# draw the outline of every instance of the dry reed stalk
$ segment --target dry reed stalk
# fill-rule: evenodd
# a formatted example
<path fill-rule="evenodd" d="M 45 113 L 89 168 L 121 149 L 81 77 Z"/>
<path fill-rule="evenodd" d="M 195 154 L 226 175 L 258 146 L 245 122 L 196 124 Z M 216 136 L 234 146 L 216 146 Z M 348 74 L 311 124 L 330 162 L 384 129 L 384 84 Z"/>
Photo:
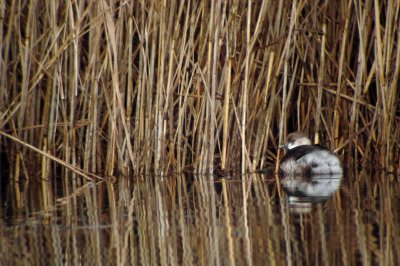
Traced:
<path fill-rule="evenodd" d="M 395 71 L 394 69 L 393 78 L 390 87 L 391 94 L 389 97 L 389 101 L 388 105 L 391 111 L 390 114 L 390 120 L 389 124 L 390 128 L 388 129 L 389 137 L 393 140 L 388 147 L 389 151 L 388 154 L 388 170 L 394 172 L 395 152 L 396 148 L 395 147 L 399 144 L 394 140 L 398 140 L 400 135 L 400 131 L 398 126 L 396 126 L 396 114 L 398 107 L 399 102 L 395 99 L 398 99 L 399 92 L 398 85 L 398 81 L 400 74 L 400 45 L 397 45 L 397 50 L 395 58 L 397 59 L 394 65 Z M 400 36 L 399 32 L 400 28 L 398 25 L 397 34 L 397 44 L 400 44 Z M 394 25 L 397 21 L 397 26 L 400 22 L 397 15 L 395 16 Z M 391 134 L 392 130 L 396 130 L 397 134 L 395 132 L 393 138 Z M 398 6 L 396 14 L 398 15 L 400 5 L 398 2 Z M 393 29 L 393 33 L 395 33 L 395 29 Z M 395 34 L 393 34 L 393 38 L 395 38 Z M 400 166 L 398 170 L 400 173 Z"/>
<path fill-rule="evenodd" d="M 180 86 L 179 99 L 179 114 L 177 130 L 174 139 L 178 138 L 177 144 L 174 140 L 173 146 L 177 148 L 177 163 L 178 167 L 177 172 L 182 172 L 185 166 L 185 162 L 187 151 L 185 147 L 187 146 L 183 144 L 183 139 L 184 131 L 183 133 L 184 117 L 185 117 L 188 103 L 189 87 L 191 87 L 193 83 L 193 74 L 190 78 L 190 82 L 189 80 L 188 72 L 184 72 L 178 76 L 178 80 L 182 80 L 182 85 Z M 185 23 L 183 28 L 183 32 L 182 43 L 180 46 L 178 69 L 182 67 L 182 64 L 184 64 L 184 69 L 187 69 L 189 65 L 189 59 L 191 56 L 193 49 L 189 41 L 188 45 L 184 45 L 186 42 L 187 36 L 186 32 L 190 30 L 189 25 L 189 21 L 195 19 L 190 17 L 190 13 L 188 9 L 188 12 L 185 17 Z M 193 33 L 191 32 L 189 36 L 189 40 L 193 38 Z M 186 90 L 184 98 L 182 100 L 183 91 Z M 185 60 L 184 54 L 188 55 Z M 189 4 L 189 9 L 192 8 Z M 180 7 L 180 14 L 182 10 Z M 178 31 L 176 28 L 176 34 Z M 183 7 L 183 4 L 180 5 Z"/>
<path fill-rule="evenodd" d="M 111 43 L 113 58 L 114 56 L 114 71 L 112 71 L 113 79 L 112 78 L 113 83 L 114 91 L 117 97 L 119 106 L 119 111 L 121 115 L 122 119 L 123 128 L 125 135 L 125 140 L 127 144 L 127 150 L 130 158 L 130 162 L 134 165 L 134 156 L 132 152 L 132 147 L 130 138 L 130 134 L 128 134 L 128 130 L 126 122 L 126 113 L 124 105 L 124 100 L 122 97 L 119 86 L 118 69 L 118 61 L 116 60 L 117 56 L 117 48 L 115 36 L 115 27 L 110 13 L 106 12 L 107 29 L 110 35 L 109 35 Z M 107 9 L 105 2 L 103 0 L 103 10 Z"/>
<path fill-rule="evenodd" d="M 235 51 L 235 43 L 233 37 L 235 33 L 235 28 L 234 27 L 236 19 L 232 19 L 232 15 L 230 15 L 227 19 L 231 19 L 232 21 L 229 26 L 227 26 L 225 31 L 226 37 L 226 58 L 225 60 L 229 63 L 226 69 L 225 82 L 222 84 L 225 84 L 225 89 L 223 111 L 224 109 L 223 126 L 223 135 L 221 161 L 221 166 L 222 170 L 226 170 L 227 150 L 228 134 L 229 112 L 229 105 L 231 88 L 232 72 L 232 59 L 234 55 Z M 237 1 L 232 7 L 231 14 L 236 14 L 237 10 L 236 11 Z M 225 4 L 224 9 L 225 11 L 226 6 Z M 225 12 L 222 13 L 225 14 Z"/>
<path fill-rule="evenodd" d="M 334 116 L 333 118 L 334 124 L 332 133 L 335 141 L 333 143 L 335 149 L 339 143 L 339 137 L 340 133 L 339 131 L 340 121 L 339 117 L 340 117 L 339 109 L 340 95 L 342 90 L 341 85 L 342 87 L 342 78 L 344 70 L 344 66 L 345 60 L 344 62 L 347 40 L 348 42 L 349 27 L 351 15 L 352 5 L 353 1 L 349 0 L 346 11 L 345 18 L 346 18 L 343 32 L 343 36 L 342 43 L 340 49 L 339 71 L 338 76 L 338 81 L 336 90 L 336 94 L 334 112 Z"/>
<path fill-rule="evenodd" d="M 383 61 L 384 54 L 384 47 L 382 47 L 382 43 L 380 25 L 380 9 L 378 1 L 374 1 L 374 7 L 376 23 L 375 30 L 374 29 L 376 42 L 374 46 L 375 50 L 375 54 L 377 55 L 376 62 L 376 73 L 377 87 L 379 91 L 378 97 L 382 97 L 381 105 L 382 103 L 383 121 L 382 134 L 381 138 L 382 140 L 382 144 L 380 154 L 380 162 L 382 166 L 386 167 L 387 149 L 389 146 L 390 139 L 387 130 L 389 129 L 388 120 L 387 102 L 388 102 L 387 96 L 386 94 L 387 86 L 384 75 L 385 69 L 385 65 Z"/>
<path fill-rule="evenodd" d="M 241 136 L 242 140 L 241 144 L 242 148 L 242 178 L 244 179 L 247 168 L 246 165 L 246 141 L 245 143 L 246 137 L 246 117 L 247 101 L 249 81 L 249 63 L 251 50 L 250 43 L 250 37 L 251 31 L 250 33 L 251 27 L 250 29 L 251 21 L 251 1 L 249 0 L 248 3 L 247 9 L 246 32 L 246 48 L 245 65 L 245 69 L 244 86 L 242 98 L 242 107 L 241 132 Z M 245 212 L 247 207 L 244 206 Z"/>
<path fill-rule="evenodd" d="M 323 90 L 322 85 L 324 80 L 325 74 L 325 62 L 326 46 L 327 24 L 327 8 L 329 4 L 328 0 L 324 3 L 323 21 L 322 30 L 325 34 L 322 35 L 321 45 L 321 49 L 320 54 L 321 54 L 318 75 L 318 90 L 317 105 L 315 121 L 315 136 L 314 140 L 316 144 L 320 144 L 319 130 L 320 132 L 320 115 L 321 117 L 322 96 Z"/>
<path fill-rule="evenodd" d="M 395 37 L 396 33 L 394 25 L 398 24 L 398 18 L 400 5 L 397 1 L 397 8 L 396 12 L 392 7 L 395 3 L 393 1 L 389 1 L 386 12 L 385 31 L 383 46 L 384 45 L 383 57 L 387 57 L 383 66 L 385 69 L 384 75 L 385 87 L 381 88 L 386 91 L 386 101 L 384 105 L 385 119 L 384 117 L 385 126 L 384 124 L 386 135 L 386 151 L 385 166 L 390 172 L 394 171 L 394 149 L 395 144 L 391 135 L 392 129 L 394 128 L 395 120 L 396 105 L 394 103 L 398 97 L 396 97 L 398 93 L 398 85 L 397 87 L 398 76 L 400 72 L 399 67 L 399 60 L 396 56 L 396 63 L 390 64 L 392 61 L 391 56 L 395 48 Z M 397 45 L 397 56 L 400 55 L 399 49 L 399 45 Z M 399 29 L 397 29 L 397 42 L 399 39 Z M 374 7 L 377 9 L 376 13 L 379 14 L 377 7 Z M 395 72 L 392 75 L 391 71 Z M 390 80 L 392 82 L 385 82 Z"/>
<path fill-rule="evenodd" d="M 153 129 L 152 131 L 152 126 L 151 121 L 155 122 L 154 113 L 152 116 L 153 98 L 154 84 L 155 70 L 156 48 L 157 35 L 152 33 L 151 41 L 151 45 L 150 54 L 149 71 L 149 75 L 148 86 L 146 90 L 147 91 L 146 96 L 146 104 L 145 115 L 146 119 L 145 124 L 145 140 L 146 140 L 145 144 L 146 149 L 145 156 L 145 172 L 149 173 L 150 169 L 151 157 L 151 152 L 150 147 L 155 147 L 150 144 L 155 143 L 151 140 L 155 139 L 155 134 Z M 150 18 L 153 20 L 149 20 L 149 25 L 153 25 L 152 31 L 157 33 L 157 25 L 156 20 L 157 22 L 156 14 L 157 16 L 157 11 L 154 7 L 154 2 L 151 6 L 151 13 L 155 16 Z M 151 26 L 148 27 L 151 29 Z"/>
<path fill-rule="evenodd" d="M 158 60 L 158 75 L 159 77 L 157 81 L 156 91 L 155 112 L 155 143 L 154 145 L 155 159 L 154 167 L 155 173 L 161 175 L 162 173 L 160 168 L 162 151 L 163 147 L 162 146 L 163 122 L 162 111 L 164 102 L 163 91 L 164 72 L 165 64 L 164 65 L 165 57 L 166 47 L 165 40 L 165 31 L 164 26 L 166 22 L 165 20 L 166 4 L 167 3 L 163 3 L 160 9 L 160 16 L 156 16 L 159 20 L 159 27 L 158 32 L 160 41 L 158 55 L 159 59 Z"/>
<path fill-rule="evenodd" d="M 282 107 L 279 125 L 279 145 L 284 142 L 284 138 L 287 134 L 286 121 L 287 111 L 287 107 L 289 103 L 290 98 L 287 91 L 288 77 L 288 72 L 290 53 L 290 44 L 292 40 L 292 36 L 294 27 L 294 23 L 296 19 L 296 12 L 297 4 L 294 0 L 292 7 L 290 19 L 290 24 L 287 38 L 284 49 L 285 49 L 285 58 L 283 79 L 282 100 Z M 277 171 L 279 160 L 277 160 L 276 167 Z M 278 159 L 279 157 L 279 151 L 278 153 Z"/>
<path fill-rule="evenodd" d="M 138 82 L 133 91 L 133 72 L 133 60 L 132 56 L 133 44 L 133 17 L 129 18 L 129 41 L 128 66 L 128 79 L 127 110 L 127 118 L 131 117 L 133 107 L 132 106 L 134 102 L 132 98 L 136 95 L 136 108 L 135 113 L 136 113 L 133 132 L 135 137 L 134 144 L 134 148 L 133 153 L 138 155 L 141 148 L 141 142 L 143 136 L 140 131 L 140 126 L 143 122 L 143 111 L 142 102 L 146 81 L 146 71 L 145 67 L 147 59 L 144 55 L 144 49 L 143 45 L 145 41 L 146 35 L 143 22 L 145 14 L 144 9 L 144 2 L 142 2 L 141 8 L 141 18 L 140 29 L 135 20 L 135 22 L 138 32 L 139 38 L 141 45 L 139 45 L 140 52 L 138 71 L 139 69 L 138 78 L 137 77 Z M 136 156 L 137 160 L 135 162 L 133 166 L 133 170 L 138 173 L 140 162 L 140 156 Z M 130 122 L 128 126 L 130 132 Z"/>
<path fill-rule="evenodd" d="M 1 131 L 0 130 L 0 134 L 15 141 L 19 144 L 27 147 L 38 153 L 51 159 L 62 165 L 72 171 L 82 176 L 91 181 L 94 179 L 90 177 L 87 175 L 91 175 L 98 179 L 102 179 L 101 177 L 93 174 L 86 173 L 80 169 L 69 164 L 64 161 L 57 158 L 34 147 L 28 144 L 23 142 L 12 136 Z"/>
<path fill-rule="evenodd" d="M 3 47 L 4 41 L 4 37 L 8 38 L 11 35 L 7 34 L 7 36 L 4 35 L 5 13 L 6 7 L 5 3 L 2 2 L 0 5 L 0 17 L 2 18 L 0 21 L 0 47 Z M 3 109 L 5 106 L 5 102 L 4 104 L 6 90 L 2 89 L 0 91 L 0 115 L 2 118 L 3 114 Z M 5 88 L 5 70 L 6 68 L 0 63 L 0 80 L 1 78 L 0 84 L 0 88 Z M 0 62 L 6 62 L 8 60 L 3 58 L 3 53 L 0 52 Z M 8 46 L 6 41 L 6 46 L 5 50 L 8 50 L 9 44 Z M 0 126 L 3 122 L 1 117 L 0 122 Z"/>
<path fill-rule="evenodd" d="M 264 142 L 261 141 L 260 143 L 258 152 L 262 151 L 262 155 L 266 153 L 266 150 L 268 146 L 268 138 L 271 126 L 272 114 L 274 109 L 274 105 L 276 98 L 275 87 L 276 89 L 276 80 L 272 76 L 272 69 L 274 64 L 275 50 L 271 50 L 269 54 L 269 59 L 268 70 L 266 74 L 266 87 L 263 105 L 264 109 L 263 115 L 267 118 L 264 120 L 262 134 L 261 138 L 262 138 Z M 260 167 L 263 168 L 265 159 L 263 155 L 260 163 Z M 257 161 L 253 163 L 253 167 L 258 164 L 259 156 L 255 156 Z M 268 91 L 271 91 L 271 95 L 269 95 Z M 269 102 L 268 101 L 268 96 L 270 97 Z"/>
<path fill-rule="evenodd" d="M 29 104 L 28 91 L 29 75 L 30 77 L 29 54 L 30 46 L 34 37 L 32 32 L 30 35 L 29 32 L 33 17 L 32 13 L 34 8 L 30 8 L 28 14 L 25 27 L 25 37 L 23 32 L 20 32 L 24 26 L 20 25 L 20 30 L 18 33 L 18 47 L 21 52 L 20 56 L 20 60 L 22 75 L 21 93 L 21 97 L 18 115 L 16 123 L 18 128 L 17 136 L 19 140 L 23 138 L 23 126 L 26 113 Z M 19 169 L 20 163 L 24 166 L 24 161 L 20 162 L 24 157 L 22 154 L 22 148 L 17 143 L 16 148 L 18 153 L 16 158 L 15 171 L 15 179 L 17 183 L 19 179 Z M 17 16 L 21 17 L 21 8 L 19 5 Z"/>
<path fill-rule="evenodd" d="M 177 5 L 176 1 L 172 1 L 168 7 L 168 19 L 164 20 L 168 24 L 166 35 L 166 55 L 168 56 L 167 73 L 167 80 L 165 89 L 166 93 L 164 105 L 161 114 L 165 121 L 164 122 L 163 135 L 164 133 L 163 145 L 165 148 L 164 153 L 166 158 L 165 158 L 163 166 L 162 165 L 161 175 L 166 172 L 174 158 L 173 159 L 174 149 L 169 145 L 172 145 L 173 129 L 174 131 L 173 120 L 173 100 L 172 96 L 174 91 L 173 78 L 174 77 L 175 61 L 176 35 L 175 31 L 173 35 L 174 24 L 174 20 L 179 22 L 179 16 L 175 17 L 176 13 L 175 15 Z M 166 152 L 167 147 L 169 148 L 169 152 Z"/>

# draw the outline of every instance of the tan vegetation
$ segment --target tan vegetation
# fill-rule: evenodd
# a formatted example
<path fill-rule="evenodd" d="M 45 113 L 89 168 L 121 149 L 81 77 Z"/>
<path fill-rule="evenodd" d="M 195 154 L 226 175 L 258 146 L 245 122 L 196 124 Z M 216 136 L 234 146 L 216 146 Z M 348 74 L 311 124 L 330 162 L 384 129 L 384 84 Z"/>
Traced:
<path fill-rule="evenodd" d="M 38 170 L 40 163 L 43 178 L 47 178 L 54 155 L 70 166 L 67 171 L 113 174 L 115 170 L 126 175 L 153 172 L 163 174 L 191 169 L 198 173 L 211 173 L 216 167 L 254 171 L 276 162 L 280 155 L 277 147 L 289 131 L 301 130 L 340 154 L 345 164 L 378 162 L 380 167 L 394 172 L 399 162 L 400 116 L 399 106 L 400 42 L 399 0 L 379 1 L 210 1 L 66 1 L 44 0 L 40 1 L 1 1 L 0 6 L 0 118 L 1 152 L 6 154 L 16 178 L 21 171 L 28 178 L 28 169 Z M 30 144 L 50 156 L 41 156 L 24 144 Z"/>

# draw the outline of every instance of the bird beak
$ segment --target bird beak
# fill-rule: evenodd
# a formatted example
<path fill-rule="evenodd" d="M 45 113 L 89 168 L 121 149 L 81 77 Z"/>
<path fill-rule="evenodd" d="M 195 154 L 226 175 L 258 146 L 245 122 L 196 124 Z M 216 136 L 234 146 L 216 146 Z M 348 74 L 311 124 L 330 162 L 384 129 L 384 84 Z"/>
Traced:
<path fill-rule="evenodd" d="M 289 143 L 285 143 L 281 145 L 280 144 L 279 148 L 284 149 L 285 148 L 289 148 L 287 147 L 291 144 Z"/>

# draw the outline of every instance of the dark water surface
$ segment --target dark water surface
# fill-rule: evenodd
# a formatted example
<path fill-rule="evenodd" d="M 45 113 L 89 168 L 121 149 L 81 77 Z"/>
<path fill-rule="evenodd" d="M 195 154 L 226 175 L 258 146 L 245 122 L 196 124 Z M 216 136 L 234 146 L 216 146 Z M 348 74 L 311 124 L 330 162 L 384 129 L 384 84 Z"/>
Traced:
<path fill-rule="evenodd" d="M 246 175 L 244 182 L 240 175 L 212 181 L 206 176 L 181 175 L 162 178 L 148 176 L 137 179 L 120 179 L 114 182 L 109 180 L 93 184 L 78 180 L 74 181 L 58 178 L 58 183 L 35 180 L 18 184 L 1 182 L 0 229 L 0 265 L 232 265 L 400 265 L 400 225 L 399 184 L 396 176 L 383 173 L 369 174 L 347 170 L 344 176 L 322 177 L 310 179 L 282 179 L 277 183 L 275 176 L 261 175 Z"/>

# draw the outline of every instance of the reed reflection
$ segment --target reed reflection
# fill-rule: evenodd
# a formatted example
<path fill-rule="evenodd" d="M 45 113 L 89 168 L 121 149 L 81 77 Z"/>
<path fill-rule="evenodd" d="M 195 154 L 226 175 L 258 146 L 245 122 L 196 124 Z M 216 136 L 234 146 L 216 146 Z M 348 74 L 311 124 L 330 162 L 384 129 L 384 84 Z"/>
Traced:
<path fill-rule="evenodd" d="M 42 183 L 32 180 L 25 186 L 24 193 L 17 193 L 18 186 L 10 183 L 0 209 L 2 214 L 0 222 L 0 265 L 30 264 L 35 265 L 83 264 L 110 265 L 269 265 L 321 265 L 327 262 L 333 265 L 351 265 L 364 263 L 379 264 L 378 257 L 388 260 L 395 265 L 399 263 L 397 255 L 392 257 L 385 256 L 398 249 L 399 243 L 398 239 L 399 231 L 396 225 L 400 223 L 398 212 L 399 206 L 395 204 L 400 198 L 397 180 L 385 176 L 357 175 L 347 172 L 345 180 L 341 175 L 306 178 L 283 178 L 277 183 L 274 176 L 240 175 L 212 182 L 207 176 L 181 175 L 166 177 L 162 180 L 157 177 L 139 177 L 134 181 L 124 178 L 93 184 L 88 183 L 76 188 L 72 182 L 58 181 L 69 187 L 46 185 L 47 201 L 43 201 Z M 291 207 L 295 201 L 307 202 L 311 207 L 298 213 Z M 285 194 L 279 194 L 279 184 L 285 189 Z M 383 246 L 374 245 L 374 243 L 388 243 Z M 359 180 L 355 186 L 353 180 Z"/>

